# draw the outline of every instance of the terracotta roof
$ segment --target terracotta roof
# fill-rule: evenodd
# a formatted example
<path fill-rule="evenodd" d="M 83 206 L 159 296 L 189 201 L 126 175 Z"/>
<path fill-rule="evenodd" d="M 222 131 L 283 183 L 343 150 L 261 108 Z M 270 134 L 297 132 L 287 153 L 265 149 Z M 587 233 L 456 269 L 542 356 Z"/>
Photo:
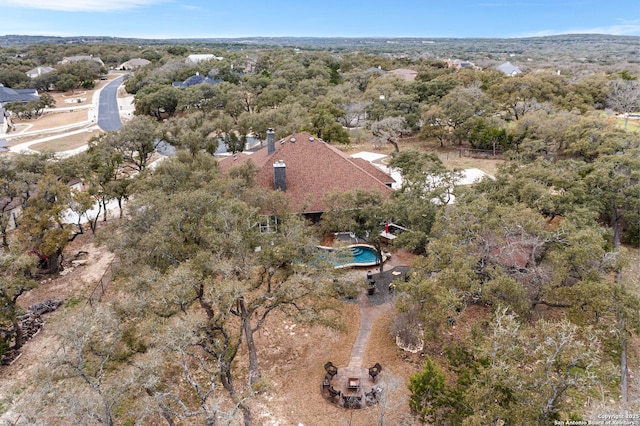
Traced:
<path fill-rule="evenodd" d="M 257 157 L 252 159 L 253 156 L 242 152 L 240 152 L 229 156 L 219 159 L 218 163 L 221 171 L 225 173 L 234 166 L 242 164 L 251 158 L 255 165 Z"/>
<path fill-rule="evenodd" d="M 394 182 L 392 178 L 366 161 L 351 158 L 338 149 L 307 133 L 297 133 L 275 141 L 275 152 L 268 154 L 268 146 L 250 155 L 242 153 L 221 159 L 219 163 L 223 173 L 234 166 L 250 160 L 260 169 L 255 181 L 260 185 L 271 190 L 275 189 L 273 163 L 284 161 L 286 168 L 286 192 L 290 197 L 294 210 L 308 213 L 325 211 L 325 206 L 322 200 L 325 194 L 336 191 L 345 192 L 355 189 L 378 191 L 386 197 L 393 191 L 385 184 Z"/>
<path fill-rule="evenodd" d="M 390 185 L 396 182 L 394 178 L 389 175 L 379 168 L 372 164 L 368 161 L 362 158 L 354 158 L 350 157 L 350 160 L 356 164 L 363 169 L 371 174 L 379 180 L 387 185 Z"/>

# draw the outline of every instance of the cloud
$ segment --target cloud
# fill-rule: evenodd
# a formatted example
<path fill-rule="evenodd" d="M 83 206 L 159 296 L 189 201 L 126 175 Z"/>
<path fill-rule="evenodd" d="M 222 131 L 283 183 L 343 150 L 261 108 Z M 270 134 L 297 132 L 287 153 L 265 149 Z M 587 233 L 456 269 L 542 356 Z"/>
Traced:
<path fill-rule="evenodd" d="M 180 6 L 184 9 L 188 11 L 200 11 L 205 10 L 200 6 L 187 5 L 181 4 Z"/>
<path fill-rule="evenodd" d="M 73 12 L 106 12 L 130 9 L 147 6 L 154 4 L 167 2 L 165 0 L 0 0 L 0 6 L 9 6 L 50 10 Z"/>

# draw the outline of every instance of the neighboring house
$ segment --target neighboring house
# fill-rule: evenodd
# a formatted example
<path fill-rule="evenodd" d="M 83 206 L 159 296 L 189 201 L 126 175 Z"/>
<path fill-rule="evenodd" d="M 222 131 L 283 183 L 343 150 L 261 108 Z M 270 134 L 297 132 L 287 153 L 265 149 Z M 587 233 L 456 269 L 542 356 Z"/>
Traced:
<path fill-rule="evenodd" d="M 72 190 L 81 191 L 85 191 L 86 189 L 84 182 L 81 178 L 72 178 L 67 184 Z"/>
<path fill-rule="evenodd" d="M 307 133 L 297 133 L 286 137 L 278 141 L 274 141 L 274 134 L 271 130 L 267 135 L 267 146 L 251 154 L 241 153 L 219 160 L 219 166 L 224 173 L 237 165 L 252 161 L 259 169 L 256 179 L 257 184 L 268 190 L 281 190 L 289 196 L 292 209 L 302 213 L 316 221 L 326 209 L 323 199 L 326 194 L 333 192 L 345 192 L 357 189 L 377 191 L 387 198 L 392 192 L 391 185 L 394 181 L 391 177 L 366 161 L 352 158 L 336 148 Z"/>
<path fill-rule="evenodd" d="M 396 69 L 388 71 L 388 74 L 394 75 L 399 77 L 405 80 L 406 81 L 411 82 L 415 81 L 418 72 L 410 69 Z"/>
<path fill-rule="evenodd" d="M 446 61 L 448 68 L 463 69 L 463 68 L 480 69 L 475 64 L 469 61 L 462 60 L 456 59 L 447 59 Z"/>
<path fill-rule="evenodd" d="M 185 88 L 200 84 L 207 84 L 214 85 L 222 82 L 222 79 L 212 79 L 208 77 L 196 73 L 196 74 L 190 77 L 182 82 L 172 82 L 173 87 L 181 88 Z"/>
<path fill-rule="evenodd" d="M 21 102 L 25 104 L 31 101 L 36 101 L 40 98 L 36 89 L 14 89 L 8 88 L 0 84 L 0 133 L 7 133 L 7 132 L 11 126 L 10 113 L 6 110 L 5 105 L 12 102 Z"/>
<path fill-rule="evenodd" d="M 259 56 L 258 54 L 247 54 L 245 58 L 240 61 L 237 66 L 238 70 L 239 68 L 244 73 L 254 74 L 256 66 L 258 62 Z"/>
<path fill-rule="evenodd" d="M 8 103 L 13 102 L 21 102 L 26 103 L 30 101 L 37 100 L 40 98 L 36 89 L 12 89 L 4 86 L 0 83 L 0 108 L 1 108 Z"/>
<path fill-rule="evenodd" d="M 514 76 L 522 73 L 522 71 L 516 66 L 515 66 L 509 62 L 506 62 L 496 67 L 497 70 L 500 71 L 506 75 L 510 76 Z"/>
<path fill-rule="evenodd" d="M 123 70 L 135 70 L 138 68 L 143 67 L 150 64 L 152 62 L 148 60 L 143 58 L 134 58 L 121 64 L 118 68 L 118 69 Z"/>
<path fill-rule="evenodd" d="M 213 60 L 213 59 L 220 60 L 225 59 L 222 57 L 218 57 L 212 54 L 192 54 L 187 57 L 185 61 L 188 64 L 197 64 L 201 62 Z"/>
<path fill-rule="evenodd" d="M 49 73 L 55 71 L 55 69 L 54 68 L 45 66 L 46 67 L 37 67 L 30 70 L 26 72 L 27 76 L 28 76 L 33 79 Z"/>
<path fill-rule="evenodd" d="M 98 63 L 102 66 L 104 66 L 104 62 L 98 57 L 94 57 L 93 55 L 79 55 L 81 56 L 77 56 L 63 57 L 63 59 L 58 63 L 61 64 L 66 64 L 74 62 L 87 61 L 94 61 Z"/>

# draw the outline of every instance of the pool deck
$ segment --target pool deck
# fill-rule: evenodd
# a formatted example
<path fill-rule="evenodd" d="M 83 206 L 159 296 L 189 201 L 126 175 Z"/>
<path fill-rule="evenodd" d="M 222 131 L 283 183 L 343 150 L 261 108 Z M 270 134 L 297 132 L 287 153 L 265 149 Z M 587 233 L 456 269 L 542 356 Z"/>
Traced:
<path fill-rule="evenodd" d="M 397 280 L 402 280 L 403 282 L 409 271 L 409 266 L 396 266 L 389 270 L 383 272 L 383 274 L 377 273 L 372 273 L 372 279 L 374 283 L 375 290 L 373 294 L 367 294 L 367 297 L 372 305 L 380 305 L 392 300 L 394 295 L 392 283 Z"/>

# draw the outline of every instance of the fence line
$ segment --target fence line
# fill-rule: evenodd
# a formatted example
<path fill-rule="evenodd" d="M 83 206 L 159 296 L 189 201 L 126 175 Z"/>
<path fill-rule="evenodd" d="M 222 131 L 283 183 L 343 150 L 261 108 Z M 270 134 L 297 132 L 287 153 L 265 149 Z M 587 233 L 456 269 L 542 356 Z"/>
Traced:
<path fill-rule="evenodd" d="M 112 261 L 107 268 L 94 288 L 88 298 L 87 302 L 92 308 L 95 301 L 95 303 L 99 302 L 106 291 L 108 286 L 113 279 L 113 267 L 115 262 Z"/>
<path fill-rule="evenodd" d="M 460 157 L 484 158 L 502 158 L 503 153 L 499 150 L 494 150 L 490 149 L 488 150 L 465 148 L 460 148 Z"/>

